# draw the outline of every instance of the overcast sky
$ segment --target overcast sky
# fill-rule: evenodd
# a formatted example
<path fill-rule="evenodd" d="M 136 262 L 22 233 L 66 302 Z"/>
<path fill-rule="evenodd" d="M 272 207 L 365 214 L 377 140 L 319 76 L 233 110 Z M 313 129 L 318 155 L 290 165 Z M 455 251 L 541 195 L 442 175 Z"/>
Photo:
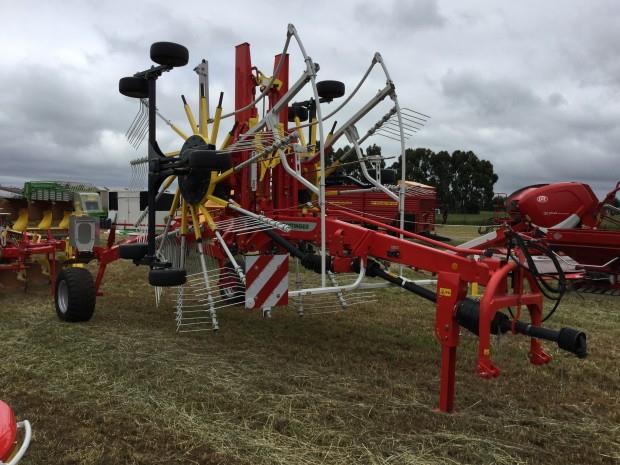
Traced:
<path fill-rule="evenodd" d="M 320 79 L 341 79 L 352 90 L 377 50 L 384 56 L 402 105 L 432 116 L 426 127 L 406 142 L 409 147 L 428 147 L 434 150 L 472 150 L 480 157 L 492 161 L 499 176 L 495 191 L 508 193 L 527 184 L 566 180 L 589 182 L 600 195 L 620 179 L 617 149 L 620 145 L 620 1 L 436 1 L 432 0 L 275 2 L 89 1 L 0 1 L 0 51 L 0 183 L 18 185 L 28 179 L 69 179 L 117 187 L 130 184 L 129 160 L 145 154 L 144 143 L 137 152 L 127 143 L 124 134 L 139 108 L 137 102 L 118 94 L 118 79 L 149 66 L 149 44 L 160 40 L 180 42 L 190 49 L 190 66 L 174 70 L 159 81 L 159 107 L 164 115 L 186 129 L 180 98 L 183 92 L 195 106 L 197 90 L 196 76 L 192 69 L 202 58 L 209 60 L 211 96 L 225 91 L 225 111 L 233 106 L 234 45 L 248 41 L 252 46 L 253 63 L 267 73 L 284 42 L 288 22 L 294 23 L 310 56 L 321 65 Z M 385 76 L 376 71 L 349 112 L 385 85 Z M 160 124 L 161 144 L 167 149 L 178 149 L 180 140 Z M 303 69 L 297 48 L 292 47 L 291 78 L 296 79 Z M 384 138 L 371 140 L 384 147 L 384 155 L 394 154 L 397 148 Z M 231 123 L 225 122 L 221 130 L 229 130 Z"/>

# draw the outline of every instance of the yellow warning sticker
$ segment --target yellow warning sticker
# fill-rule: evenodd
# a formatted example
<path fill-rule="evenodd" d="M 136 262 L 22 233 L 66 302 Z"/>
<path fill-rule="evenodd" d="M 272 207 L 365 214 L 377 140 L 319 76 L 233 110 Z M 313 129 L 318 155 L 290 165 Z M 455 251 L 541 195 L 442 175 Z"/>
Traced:
<path fill-rule="evenodd" d="M 452 293 L 452 290 L 449 288 L 440 288 L 439 291 L 439 295 L 445 297 L 451 297 Z"/>

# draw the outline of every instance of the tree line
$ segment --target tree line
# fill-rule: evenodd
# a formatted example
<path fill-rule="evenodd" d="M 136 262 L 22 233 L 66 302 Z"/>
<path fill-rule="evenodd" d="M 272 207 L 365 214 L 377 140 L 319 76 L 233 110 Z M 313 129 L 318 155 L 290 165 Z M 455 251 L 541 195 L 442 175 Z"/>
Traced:
<path fill-rule="evenodd" d="M 405 152 L 406 157 L 405 176 L 407 180 L 419 182 L 436 187 L 438 206 L 452 212 L 477 213 L 481 210 L 493 210 L 493 187 L 498 178 L 490 161 L 481 159 L 473 152 L 457 150 L 451 153 L 444 151 L 435 152 L 426 148 L 408 148 Z M 358 163 L 354 162 L 346 164 L 341 168 L 341 173 L 361 177 Z M 375 144 L 366 147 L 365 155 L 381 155 L 381 147 Z M 330 158 L 336 159 L 349 151 L 350 147 L 346 146 L 332 153 Z M 396 157 L 390 167 L 396 169 L 400 178 L 400 157 Z M 382 168 L 386 163 L 382 162 Z"/>

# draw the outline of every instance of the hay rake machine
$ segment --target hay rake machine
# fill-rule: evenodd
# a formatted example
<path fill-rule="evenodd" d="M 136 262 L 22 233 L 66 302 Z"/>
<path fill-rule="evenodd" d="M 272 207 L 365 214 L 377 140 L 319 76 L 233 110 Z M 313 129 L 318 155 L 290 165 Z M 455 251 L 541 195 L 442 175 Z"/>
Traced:
<path fill-rule="evenodd" d="M 479 336 L 477 372 L 486 379 L 500 374 L 491 357 L 491 335 L 510 332 L 531 337 L 529 359 L 536 366 L 551 361 L 539 340 L 556 341 L 560 348 L 582 357 L 586 355 L 586 334 L 567 327 L 558 331 L 540 327 L 543 316 L 543 294 L 533 273 L 505 255 L 486 248 L 452 246 L 406 230 L 404 212 L 405 139 L 425 123 L 427 116 L 401 107 L 384 59 L 377 53 L 356 88 L 329 113 L 324 110 L 330 103 L 345 96 L 345 85 L 338 81 L 316 81 L 320 66 L 309 56 L 294 26 L 289 25 L 283 50 L 275 57 L 272 73 L 262 73 L 251 61 L 249 43 L 239 44 L 235 50 L 235 110 L 224 115 L 222 93 L 211 118 L 208 95 L 208 68 L 205 60 L 196 68 L 199 80 L 199 117 L 197 122 L 186 98 L 181 98 L 192 131 L 189 135 L 161 116 L 156 105 L 157 83 L 165 73 L 189 63 L 187 48 L 167 41 L 151 45 L 150 56 L 157 65 L 118 81 L 121 94 L 140 100 L 140 110 L 128 135 L 135 146 L 148 133 L 148 229 L 143 239 L 108 247 L 99 259 L 98 284 L 108 263 L 119 257 L 150 268 L 149 283 L 157 288 L 174 287 L 177 293 L 176 319 L 179 330 L 218 329 L 218 311 L 237 304 L 269 314 L 275 308 L 293 303 L 300 315 L 345 309 L 372 300 L 374 286 L 396 286 L 435 303 L 435 335 L 441 347 L 439 410 L 449 413 L 454 408 L 456 352 L 462 326 Z M 328 201 L 325 194 L 326 179 L 350 159 L 355 160 L 370 188 L 399 203 L 399 226 L 382 223 Z M 380 170 L 368 169 L 372 162 L 362 153 L 361 144 L 376 135 L 397 139 L 400 149 L 402 181 L 392 188 L 383 184 Z M 156 118 L 161 118 L 184 140 L 180 150 L 164 154 L 157 143 Z M 177 188 L 164 231 L 155 233 L 155 204 L 163 191 L 172 186 Z M 374 68 L 385 76 L 385 86 L 356 109 L 352 101 Z M 80 306 L 79 283 L 64 280 L 65 290 L 56 284 L 56 303 L 72 309 Z M 289 47 L 296 43 L 304 65 L 298 80 L 289 81 Z M 404 277 L 404 268 L 427 271 L 437 276 L 434 288 Z M 353 149 L 339 160 L 327 162 L 335 144 L 345 138 Z M 529 323 L 510 317 L 500 309 L 527 307 Z M 480 301 L 466 297 L 469 282 L 484 285 L 485 291 Z M 289 289 L 289 262 L 295 267 L 294 289 Z M 220 125 L 229 120 L 229 130 L 219 142 Z M 330 122 L 339 113 L 345 123 Z M 400 273 L 391 272 L 390 264 L 399 265 Z"/>

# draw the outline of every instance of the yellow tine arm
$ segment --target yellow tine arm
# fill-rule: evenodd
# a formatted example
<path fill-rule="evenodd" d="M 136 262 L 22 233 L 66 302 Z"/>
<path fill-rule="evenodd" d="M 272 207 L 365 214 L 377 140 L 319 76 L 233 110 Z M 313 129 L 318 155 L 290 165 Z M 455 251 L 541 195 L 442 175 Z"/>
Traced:
<path fill-rule="evenodd" d="M 301 122 L 299 117 L 295 115 L 295 119 L 294 117 L 297 132 L 301 146 L 302 146 L 305 152 L 306 149 L 306 142 L 304 133 L 302 128 L 301 127 Z"/>
<path fill-rule="evenodd" d="M 205 206 L 201 204 L 200 203 L 199 208 L 200 212 L 204 215 L 208 225 L 211 230 L 214 231 L 218 228 L 217 227 L 212 217 Z"/>
<path fill-rule="evenodd" d="M 217 106 L 215 112 L 212 129 L 210 143 L 214 146 L 216 144 L 222 112 L 222 104 L 224 92 L 220 92 L 219 101 Z"/>
<path fill-rule="evenodd" d="M 200 128 L 201 134 L 204 140 L 207 141 L 209 140 L 208 133 L 208 103 L 205 94 L 205 90 L 203 85 L 201 83 L 200 90 L 200 121 L 201 123 Z"/>
<path fill-rule="evenodd" d="M 317 137 L 317 119 L 313 118 L 311 122 L 310 131 L 310 143 L 312 147 L 316 147 Z"/>
<path fill-rule="evenodd" d="M 180 154 L 180 150 L 175 150 L 177 151 L 166 152 L 164 155 L 169 158 L 172 157 L 176 156 Z"/>
<path fill-rule="evenodd" d="M 174 132 L 180 136 L 183 140 L 187 140 L 189 136 L 187 135 L 175 125 L 171 123 L 169 125 Z"/>
<path fill-rule="evenodd" d="M 336 160 L 328 167 L 326 167 L 325 172 L 325 176 L 327 177 L 331 175 L 341 164 L 341 160 Z M 333 125 L 332 125 L 331 129 L 326 138 L 326 144 L 325 142 L 326 147 L 329 146 L 333 137 L 334 132 L 337 125 L 337 121 L 334 121 Z"/>
<path fill-rule="evenodd" d="M 232 140 L 233 135 L 238 123 L 236 120 L 232 128 L 227 134 L 219 150 L 223 150 L 229 146 Z"/>
<path fill-rule="evenodd" d="M 185 112 L 189 123 L 192 129 L 193 133 L 193 134 L 198 135 L 199 131 L 194 117 L 190 107 L 189 106 L 184 95 L 181 96 L 183 103 Z"/>
<path fill-rule="evenodd" d="M 161 189 L 160 187 L 160 192 L 165 192 L 172 184 L 175 180 L 176 179 L 176 175 L 170 175 L 164 182 L 162 185 Z"/>
<path fill-rule="evenodd" d="M 214 195 L 209 195 L 208 198 L 208 200 L 210 200 L 219 205 L 226 207 L 228 206 L 228 201 L 222 199 Z"/>
<path fill-rule="evenodd" d="M 211 184 L 214 185 L 220 182 L 234 174 L 234 168 L 231 168 L 219 174 L 214 177 L 212 177 Z"/>
<path fill-rule="evenodd" d="M 52 222 L 52 210 L 46 210 L 44 213 L 43 217 L 37 226 L 37 229 L 47 230 L 50 229 Z"/>
<path fill-rule="evenodd" d="M 335 171 L 336 171 L 341 164 L 341 161 L 339 160 L 335 160 L 330 166 L 325 169 L 325 176 L 327 177 L 331 175 Z"/>
<path fill-rule="evenodd" d="M 337 125 L 337 121 L 334 121 L 334 122 L 331 129 L 327 135 L 326 138 L 325 145 L 326 147 L 330 145 L 332 140 L 335 129 Z"/>
<path fill-rule="evenodd" d="M 180 189 L 177 187 L 171 206 L 169 212 L 169 216 L 172 217 L 175 213 L 178 208 L 179 204 L 180 194 Z"/>
<path fill-rule="evenodd" d="M 27 209 L 20 209 L 19 212 L 18 218 L 13 225 L 13 229 L 17 231 L 22 232 L 26 230 L 28 225 L 29 220 L 28 211 Z"/>

